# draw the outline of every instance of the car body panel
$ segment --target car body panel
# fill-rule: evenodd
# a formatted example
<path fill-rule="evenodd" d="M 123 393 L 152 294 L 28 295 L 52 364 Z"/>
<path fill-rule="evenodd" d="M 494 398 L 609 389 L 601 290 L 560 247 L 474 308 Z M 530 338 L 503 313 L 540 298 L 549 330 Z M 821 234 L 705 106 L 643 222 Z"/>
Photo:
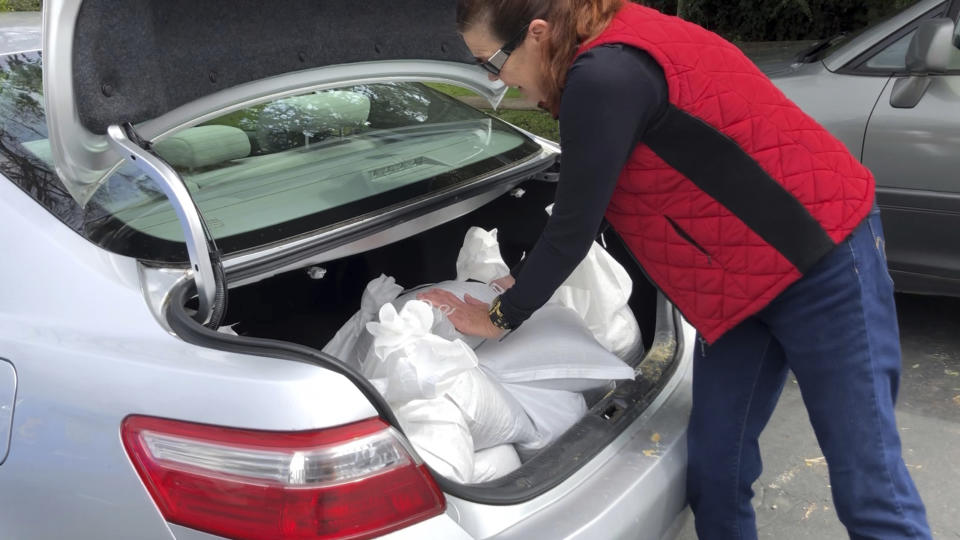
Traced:
<path fill-rule="evenodd" d="M 212 424 L 270 430 L 323 429 L 376 415 L 369 401 L 343 376 L 307 364 L 233 354 L 191 346 L 164 331 L 149 312 L 140 287 L 136 261 L 107 253 L 74 233 L 4 178 L 0 185 L 0 240 L 8 260 L 18 263 L 0 266 L 0 278 L 7 284 L 0 307 L 0 351 L 17 365 L 18 391 L 8 458 L 0 468 L 0 538 L 171 538 L 168 529 L 129 462 L 120 440 L 119 425 L 125 416 L 136 413 Z M 58 519 L 44 518 L 52 512 Z"/>
<path fill-rule="evenodd" d="M 0 358 L 0 465 L 5 461 L 9 451 L 9 445 L 12 429 L 12 423 L 16 400 L 17 379 L 16 372 L 14 365 L 8 360 Z"/>
<path fill-rule="evenodd" d="M 440 515 L 388 534 L 378 537 L 383 540 L 423 540 L 427 539 L 448 540 L 473 540 L 474 538 L 461 528 L 449 511 L 447 513 Z M 170 529 L 175 540 L 224 540 L 222 537 L 174 524 L 170 524 Z"/>
<path fill-rule="evenodd" d="M 888 79 L 879 77 L 865 77 L 830 73 L 821 62 L 801 64 L 788 73 L 773 77 L 773 82 L 793 101 L 805 112 L 822 123 L 830 132 L 844 143 L 853 155 L 859 159 L 862 153 L 865 124 L 878 98 L 883 91 Z"/>
<path fill-rule="evenodd" d="M 960 295 L 960 206 L 960 130 L 956 127 L 960 114 L 960 75 L 933 76 L 930 86 L 916 107 L 909 109 L 894 108 L 890 104 L 891 83 L 881 97 L 867 127 L 863 161 L 873 171 L 877 181 L 878 200 L 882 209 L 887 242 L 887 257 L 899 289 L 910 292 Z M 937 277 L 926 284 L 918 276 Z"/>

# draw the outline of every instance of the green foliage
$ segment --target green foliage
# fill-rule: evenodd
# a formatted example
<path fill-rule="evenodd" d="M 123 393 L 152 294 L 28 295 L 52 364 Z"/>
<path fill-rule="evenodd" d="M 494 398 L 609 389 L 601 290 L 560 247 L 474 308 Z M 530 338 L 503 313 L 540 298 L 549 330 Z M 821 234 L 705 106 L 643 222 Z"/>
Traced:
<path fill-rule="evenodd" d="M 487 112 L 496 116 L 518 127 L 548 139 L 559 142 L 559 124 L 549 113 L 537 110 L 508 110 L 502 109 L 495 112 L 487 110 Z"/>
<path fill-rule="evenodd" d="M 474 96 L 479 95 L 474 92 L 465 88 L 451 84 L 437 83 L 424 83 L 429 87 L 454 97 Z M 510 88 L 505 97 L 508 98 L 520 98 L 522 96 L 518 90 L 514 88 Z"/>
<path fill-rule="evenodd" d="M 838 33 L 854 31 L 880 20 L 914 3 L 917 0 L 644 0 L 640 2 L 668 13 L 678 13 L 683 17 L 716 32 L 733 41 L 772 41 L 814 39 L 829 37 Z"/>

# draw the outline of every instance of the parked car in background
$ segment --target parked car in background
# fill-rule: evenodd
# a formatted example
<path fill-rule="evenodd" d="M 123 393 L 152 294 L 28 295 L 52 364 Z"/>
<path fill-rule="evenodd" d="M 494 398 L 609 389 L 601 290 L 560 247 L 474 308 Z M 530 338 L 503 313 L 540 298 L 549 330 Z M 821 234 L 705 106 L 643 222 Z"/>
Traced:
<path fill-rule="evenodd" d="M 853 35 L 838 36 L 813 45 L 798 56 L 780 64 L 766 59 L 758 64 L 788 96 L 833 133 L 874 173 L 887 241 L 888 264 L 897 289 L 904 292 L 960 296 L 960 94 L 960 34 L 957 29 L 960 0 L 922 0 L 890 18 Z"/>
<path fill-rule="evenodd" d="M 458 84 L 496 101 L 504 90 L 475 65 L 454 30 L 454 1 L 378 2 L 376 10 L 356 2 L 138 0 L 44 0 L 43 34 L 38 14 L 0 16 L 0 277 L 0 538 L 144 539 L 307 538 L 662 538 L 677 532 L 684 507 L 685 431 L 689 410 L 693 331 L 644 277 L 615 233 L 603 240 L 635 281 L 630 305 L 643 332 L 645 354 L 630 359 L 640 375 L 589 397 L 587 417 L 507 477 L 481 484 L 457 484 L 431 471 L 411 447 L 390 406 L 360 372 L 319 350 L 358 307 L 364 284 L 384 271 L 409 287 L 450 278 L 463 235 L 470 226 L 498 227 L 504 256 L 516 258 L 536 241 L 555 188 L 557 145 L 511 127 L 430 88 L 424 82 Z"/>

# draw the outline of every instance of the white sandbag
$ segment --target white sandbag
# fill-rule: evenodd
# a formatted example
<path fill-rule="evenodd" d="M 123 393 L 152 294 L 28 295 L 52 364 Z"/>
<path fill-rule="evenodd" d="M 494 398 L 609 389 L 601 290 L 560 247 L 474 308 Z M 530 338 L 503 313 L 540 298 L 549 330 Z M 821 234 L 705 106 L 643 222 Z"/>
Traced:
<path fill-rule="evenodd" d="M 366 333 L 366 323 L 372 321 L 382 306 L 396 298 L 403 290 L 392 277 L 382 275 L 368 283 L 362 295 L 360 310 L 351 317 L 325 346 L 322 351 L 358 369 L 362 360 L 366 357 L 371 340 L 360 340 L 361 336 Z"/>
<path fill-rule="evenodd" d="M 449 479 L 462 483 L 469 483 L 473 481 L 474 473 L 474 451 L 472 438 L 463 415 L 457 406 L 444 396 L 428 400 L 417 400 L 395 407 L 394 411 L 406 436 L 423 460 L 438 473 Z"/>
<path fill-rule="evenodd" d="M 549 302 L 565 306 L 580 314 L 590 331 L 605 348 L 621 358 L 630 359 L 639 354 L 642 344 L 639 326 L 628 303 L 632 290 L 632 281 L 624 268 L 598 243 L 594 243 L 585 258 L 552 296 Z"/>
<path fill-rule="evenodd" d="M 579 392 L 604 386 L 611 380 L 633 379 L 635 375 L 634 369 L 599 343 L 576 312 L 562 305 L 548 304 L 536 312 L 523 324 L 502 340 L 487 340 L 476 351 L 480 365 L 502 383 L 524 383 L 549 389 Z"/>
<path fill-rule="evenodd" d="M 389 302 L 379 310 L 379 322 L 367 322 L 367 329 L 374 338 L 372 356 L 368 355 L 361 367 L 361 373 L 369 379 L 386 379 L 383 397 L 391 404 L 440 397 L 449 390 L 458 374 L 477 366 L 477 359 L 472 349 L 460 340 L 450 341 L 430 333 L 434 320 L 434 311 L 426 302 L 410 301 L 398 312 Z"/>
<path fill-rule="evenodd" d="M 457 281 L 466 281 L 471 279 L 487 283 L 509 274 L 509 269 L 502 258 L 497 239 L 497 229 L 487 231 L 478 227 L 471 227 L 467 232 L 456 262 L 457 276 Z"/>
<path fill-rule="evenodd" d="M 582 394 L 560 390 L 547 389 L 521 384 L 504 384 L 503 388 L 516 398 L 533 422 L 539 436 L 536 440 L 515 445 L 521 458 L 527 459 L 554 442 L 586 414 L 587 410 L 585 399 Z"/>
<path fill-rule="evenodd" d="M 601 345 L 623 359 L 633 359 L 642 352 L 642 341 L 639 327 L 635 317 L 627 304 L 632 292 L 632 280 L 623 266 L 619 263 L 598 243 L 594 243 L 585 258 L 562 284 L 548 302 L 563 305 L 572 309 L 580 315 Z M 474 278 L 488 283 L 494 279 L 506 276 L 510 272 L 501 256 L 495 230 L 488 232 L 475 227 L 468 231 L 458 257 L 458 279 Z M 552 205 L 545 210 L 551 214 Z"/>
<path fill-rule="evenodd" d="M 592 333 L 603 346 L 621 358 L 630 359 L 639 354 L 642 344 L 638 323 L 628 304 L 632 289 L 632 280 L 624 267 L 611 256 L 600 244 L 595 242 L 584 259 L 558 289 L 548 302 L 567 306 L 581 315 Z M 546 208 L 547 214 L 552 214 L 553 204 Z"/>
<path fill-rule="evenodd" d="M 507 444 L 476 452 L 474 456 L 474 464 L 473 483 L 479 483 L 488 482 L 502 477 L 512 472 L 521 466 L 519 455 L 513 445 Z"/>
<path fill-rule="evenodd" d="M 420 286 L 406 292 L 391 302 L 399 311 L 408 302 L 416 299 L 417 294 L 433 289 L 441 289 L 449 292 L 462 301 L 467 293 L 472 297 L 490 304 L 498 294 L 495 290 L 485 283 L 451 280 L 429 285 Z M 431 330 L 432 333 L 449 340 L 461 339 L 472 348 L 476 348 L 485 339 L 474 336 L 466 336 L 457 331 L 446 315 L 450 312 L 451 307 L 444 305 L 433 306 L 435 310 L 434 325 Z"/>
<path fill-rule="evenodd" d="M 538 436 L 533 424 L 521 405 L 494 380 L 476 367 L 457 376 L 447 395 L 460 409 L 467 421 L 476 450 L 482 450 L 507 443 L 536 441 Z"/>

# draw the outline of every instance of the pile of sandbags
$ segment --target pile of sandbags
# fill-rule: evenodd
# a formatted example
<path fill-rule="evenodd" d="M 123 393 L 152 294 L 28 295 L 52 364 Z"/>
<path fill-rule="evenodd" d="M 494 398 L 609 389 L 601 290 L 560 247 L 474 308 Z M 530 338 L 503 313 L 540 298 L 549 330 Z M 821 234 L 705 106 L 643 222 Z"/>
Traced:
<path fill-rule="evenodd" d="M 488 340 L 459 334 L 446 316 L 451 306 L 434 306 L 416 299 L 417 293 L 430 288 L 442 288 L 462 299 L 466 294 L 489 303 L 498 293 L 488 283 L 509 273 L 499 253 L 496 232 L 475 228 L 469 230 L 457 260 L 457 280 L 422 286 L 405 292 L 389 277 L 383 275 L 369 283 L 361 299 L 361 308 L 323 350 L 354 366 L 373 383 L 394 410 L 410 443 L 436 472 L 461 483 L 487 482 L 509 473 L 556 440 L 588 411 L 582 392 L 610 385 L 611 381 L 634 378 L 636 372 L 620 358 L 638 354 L 641 343 L 638 325 L 626 304 L 633 285 L 625 271 L 600 245 L 594 245 L 589 255 L 546 305 L 503 340 Z"/>

